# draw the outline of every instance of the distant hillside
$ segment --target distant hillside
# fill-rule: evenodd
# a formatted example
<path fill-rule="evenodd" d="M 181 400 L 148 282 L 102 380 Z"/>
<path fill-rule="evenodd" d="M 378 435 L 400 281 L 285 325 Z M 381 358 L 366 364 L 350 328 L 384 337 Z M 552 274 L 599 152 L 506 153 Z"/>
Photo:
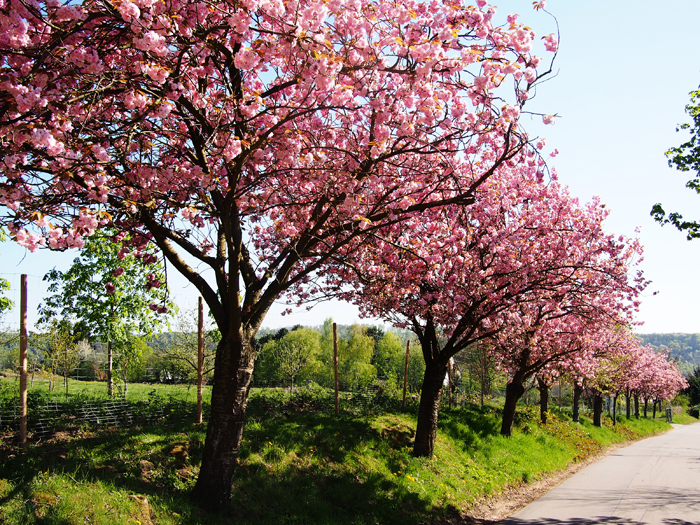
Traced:
<path fill-rule="evenodd" d="M 687 373 L 692 372 L 693 368 L 700 365 L 700 334 L 696 333 L 691 334 L 687 333 L 653 333 L 649 334 L 636 334 L 636 337 L 645 345 L 650 345 L 655 348 L 661 350 L 670 350 L 670 354 L 671 358 L 678 359 L 681 369 Z"/>

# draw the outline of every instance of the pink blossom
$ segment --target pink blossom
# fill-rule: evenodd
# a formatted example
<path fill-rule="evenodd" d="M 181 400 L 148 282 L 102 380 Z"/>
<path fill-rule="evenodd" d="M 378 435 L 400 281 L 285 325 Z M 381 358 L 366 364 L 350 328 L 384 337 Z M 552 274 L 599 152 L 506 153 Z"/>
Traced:
<path fill-rule="evenodd" d="M 489 78 L 486 76 L 477 76 L 474 80 L 474 85 L 475 89 L 480 90 L 486 90 L 489 84 Z"/>
<path fill-rule="evenodd" d="M 144 108 L 148 101 L 147 97 L 141 93 L 137 92 L 128 92 L 124 97 L 124 104 L 127 109 L 133 109 L 137 108 L 141 109 Z"/>
<path fill-rule="evenodd" d="M 166 56 L 169 52 L 165 44 L 166 40 L 163 36 L 154 31 L 147 31 L 142 37 L 134 39 L 134 45 L 139 49 L 152 52 L 159 56 Z"/>
<path fill-rule="evenodd" d="M 112 274 L 114 277 L 118 277 L 122 275 L 124 272 L 125 271 L 123 267 L 120 267 L 113 270 Z"/>
<path fill-rule="evenodd" d="M 255 68 L 260 61 L 260 56 L 252 50 L 248 48 L 241 48 L 235 56 L 234 61 L 235 66 L 239 69 L 246 70 L 250 70 Z"/>
<path fill-rule="evenodd" d="M 128 22 L 132 21 L 140 16 L 141 12 L 137 5 L 133 3 L 128 0 L 123 0 L 117 8 L 123 19 Z"/>
<path fill-rule="evenodd" d="M 227 161 L 230 161 L 241 153 L 242 149 L 240 140 L 234 139 L 230 139 L 227 143 L 223 151 L 224 156 Z"/>
<path fill-rule="evenodd" d="M 550 35 L 543 37 L 545 49 L 550 52 L 556 52 L 558 48 L 558 42 L 554 33 L 551 33 Z"/>
<path fill-rule="evenodd" d="M 524 73 L 524 77 L 525 79 L 528 83 L 532 83 L 537 77 L 537 73 L 535 69 L 531 68 L 527 68 Z"/>
<path fill-rule="evenodd" d="M 107 162 L 112 159 L 109 154 L 105 148 L 98 144 L 92 145 L 92 150 L 95 155 L 96 159 L 103 162 Z"/>
<path fill-rule="evenodd" d="M 114 293 L 115 289 L 115 287 L 112 282 L 107 282 L 105 285 L 105 289 L 107 294 L 111 294 Z"/>
<path fill-rule="evenodd" d="M 555 120 L 555 117 L 552 115 L 543 115 L 543 123 L 546 125 L 554 124 Z"/>

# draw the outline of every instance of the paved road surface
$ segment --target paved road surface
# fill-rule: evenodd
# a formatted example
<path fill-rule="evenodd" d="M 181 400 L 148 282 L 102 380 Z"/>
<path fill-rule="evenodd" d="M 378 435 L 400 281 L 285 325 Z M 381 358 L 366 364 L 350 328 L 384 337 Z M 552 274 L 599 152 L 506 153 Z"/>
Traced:
<path fill-rule="evenodd" d="M 613 524 L 635 525 L 643 524 L 686 525 L 700 525 L 700 424 L 684 426 L 675 425 L 673 430 L 661 436 L 650 438 L 614 452 L 600 461 L 585 468 L 534 502 L 501 523 L 501 525 L 580 525 Z"/>

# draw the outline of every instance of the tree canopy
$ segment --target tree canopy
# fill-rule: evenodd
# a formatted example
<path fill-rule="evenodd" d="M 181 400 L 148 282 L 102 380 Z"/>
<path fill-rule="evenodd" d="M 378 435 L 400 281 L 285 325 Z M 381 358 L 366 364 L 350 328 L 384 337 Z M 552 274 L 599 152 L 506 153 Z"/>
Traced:
<path fill-rule="evenodd" d="M 694 172 L 695 176 L 686 183 L 686 187 L 700 194 L 700 89 L 690 92 L 690 103 L 685 107 L 686 112 L 692 119 L 692 123 L 685 123 L 678 126 L 677 131 L 690 130 L 690 138 L 679 146 L 670 148 L 666 153 L 669 165 L 683 172 Z M 661 224 L 671 224 L 681 231 L 687 232 L 687 239 L 691 240 L 700 237 L 700 222 L 693 220 L 686 220 L 679 212 L 672 212 L 667 215 L 661 203 L 657 203 L 653 207 L 651 213 L 652 217 Z"/>

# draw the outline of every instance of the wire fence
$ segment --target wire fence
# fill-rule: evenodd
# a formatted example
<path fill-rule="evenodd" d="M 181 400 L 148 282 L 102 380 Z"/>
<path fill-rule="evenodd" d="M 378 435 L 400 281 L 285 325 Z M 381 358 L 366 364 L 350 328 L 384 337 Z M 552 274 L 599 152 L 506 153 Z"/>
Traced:
<path fill-rule="evenodd" d="M 117 382 L 110 398 L 106 380 L 88 380 L 72 377 L 50 377 L 45 372 L 37 373 L 28 385 L 27 435 L 29 441 L 34 443 L 52 438 L 61 432 L 81 430 L 90 431 L 112 428 L 122 429 L 150 425 L 186 425 L 195 423 L 197 391 L 194 384 L 169 384 L 162 382 L 136 383 L 126 384 Z M 320 386 L 312 382 L 292 388 L 288 385 L 253 381 L 245 416 L 250 419 L 301 412 L 334 413 L 335 409 L 335 389 Z M 361 414 L 400 410 L 410 413 L 417 413 L 420 392 L 408 392 L 404 408 L 401 389 L 390 389 L 380 381 L 363 388 L 353 388 L 340 384 L 339 405 L 343 413 Z M 16 442 L 20 426 L 19 383 L 17 376 L 6 373 L 4 378 L 0 373 L 0 441 Z M 441 402 L 446 406 L 451 403 L 455 406 L 470 402 L 478 402 L 478 394 L 464 390 L 460 384 L 452 387 L 451 401 L 446 389 Z M 203 390 L 203 420 L 208 421 L 211 386 L 207 384 Z M 500 390 L 492 390 L 489 399 L 503 395 Z"/>

